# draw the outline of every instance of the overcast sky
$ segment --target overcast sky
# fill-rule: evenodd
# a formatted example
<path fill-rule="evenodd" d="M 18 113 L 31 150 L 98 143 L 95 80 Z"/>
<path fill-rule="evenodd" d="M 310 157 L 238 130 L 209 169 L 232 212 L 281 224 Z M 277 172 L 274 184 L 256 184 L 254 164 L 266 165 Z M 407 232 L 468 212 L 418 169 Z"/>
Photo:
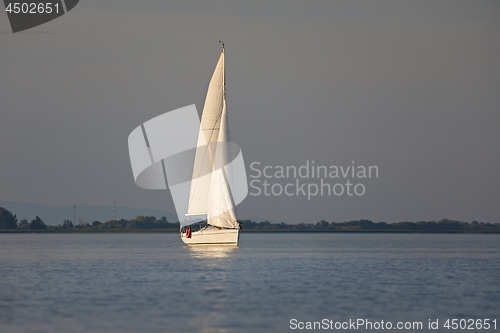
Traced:
<path fill-rule="evenodd" d="M 82 0 L 71 12 L 51 22 L 22 33 L 12 34 L 5 11 L 0 15 L 0 200 L 36 203 L 55 206 L 91 204 L 111 206 L 114 199 L 118 205 L 175 211 L 169 191 L 144 190 L 135 185 L 128 155 L 127 138 L 131 131 L 142 123 L 162 113 L 194 103 L 201 112 L 209 79 L 220 53 L 219 39 L 226 41 L 226 80 L 231 139 L 241 147 L 247 167 L 256 160 L 264 165 L 304 165 L 307 159 L 321 165 L 377 165 L 380 178 L 362 181 L 367 188 L 364 196 L 317 196 L 309 200 L 302 196 L 250 196 L 237 208 L 240 217 L 260 217 L 288 222 L 341 221 L 364 218 L 384 222 L 450 219 L 500 222 L 500 1 L 180 1 Z"/>

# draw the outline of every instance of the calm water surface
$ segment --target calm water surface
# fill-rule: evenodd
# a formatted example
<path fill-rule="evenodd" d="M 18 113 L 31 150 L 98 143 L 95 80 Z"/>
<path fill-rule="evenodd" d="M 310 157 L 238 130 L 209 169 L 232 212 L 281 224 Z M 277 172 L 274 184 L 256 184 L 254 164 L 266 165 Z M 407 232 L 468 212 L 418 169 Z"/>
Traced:
<path fill-rule="evenodd" d="M 500 235 L 365 234 L 241 234 L 239 248 L 188 248 L 181 243 L 178 234 L 0 234 L 0 332 L 292 332 L 289 322 L 292 317 L 304 322 L 326 318 L 338 321 L 361 318 L 389 321 L 421 321 L 427 324 L 429 318 L 496 318 L 500 323 Z"/>

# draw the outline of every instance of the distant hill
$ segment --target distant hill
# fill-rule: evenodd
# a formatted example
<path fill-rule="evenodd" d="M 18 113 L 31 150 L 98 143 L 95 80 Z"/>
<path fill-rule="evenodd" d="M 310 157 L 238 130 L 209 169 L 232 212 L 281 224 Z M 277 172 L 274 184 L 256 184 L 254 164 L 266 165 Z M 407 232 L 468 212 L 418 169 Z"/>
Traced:
<path fill-rule="evenodd" d="M 18 220 L 25 219 L 29 221 L 33 220 L 37 215 L 44 220 L 47 225 L 55 225 L 62 224 L 65 219 L 73 221 L 74 217 L 73 210 L 73 206 L 60 207 L 56 207 L 37 204 L 5 201 L 0 201 L 0 207 L 4 207 L 17 216 Z M 113 218 L 113 210 L 112 206 L 82 205 L 77 205 L 76 210 L 76 224 L 82 219 L 91 224 L 95 220 L 102 222 L 108 221 Z M 155 209 L 136 208 L 121 206 L 116 206 L 116 218 L 129 220 L 134 218 L 139 215 L 146 216 L 152 215 L 158 218 L 165 216 L 169 222 L 174 222 L 178 221 L 176 213 Z"/>

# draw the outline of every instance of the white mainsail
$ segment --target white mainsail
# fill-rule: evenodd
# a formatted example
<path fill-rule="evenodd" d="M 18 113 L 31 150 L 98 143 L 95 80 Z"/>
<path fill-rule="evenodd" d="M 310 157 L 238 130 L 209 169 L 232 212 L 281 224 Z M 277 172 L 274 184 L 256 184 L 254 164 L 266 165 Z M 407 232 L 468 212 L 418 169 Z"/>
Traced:
<path fill-rule="evenodd" d="M 224 49 L 223 49 L 210 82 L 208 89 L 202 116 L 194 164 L 187 215 L 207 215 L 208 224 L 224 228 L 238 228 L 232 195 L 228 182 L 226 168 L 228 160 L 227 115 L 225 96 L 224 57 Z"/>

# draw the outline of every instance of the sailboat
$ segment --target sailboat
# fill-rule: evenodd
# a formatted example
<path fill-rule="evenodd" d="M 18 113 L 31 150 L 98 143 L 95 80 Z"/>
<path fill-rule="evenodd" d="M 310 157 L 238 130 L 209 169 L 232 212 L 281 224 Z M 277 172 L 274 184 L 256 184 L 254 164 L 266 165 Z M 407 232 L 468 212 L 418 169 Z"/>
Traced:
<path fill-rule="evenodd" d="M 225 50 L 224 43 L 222 43 L 222 51 L 210 81 L 202 114 L 196 149 L 186 217 L 207 216 L 202 222 L 195 223 L 181 227 L 180 233 L 181 239 L 186 245 L 238 245 L 240 226 L 236 217 L 236 211 L 230 184 L 231 174 L 229 131 L 226 98 L 225 75 Z"/>

